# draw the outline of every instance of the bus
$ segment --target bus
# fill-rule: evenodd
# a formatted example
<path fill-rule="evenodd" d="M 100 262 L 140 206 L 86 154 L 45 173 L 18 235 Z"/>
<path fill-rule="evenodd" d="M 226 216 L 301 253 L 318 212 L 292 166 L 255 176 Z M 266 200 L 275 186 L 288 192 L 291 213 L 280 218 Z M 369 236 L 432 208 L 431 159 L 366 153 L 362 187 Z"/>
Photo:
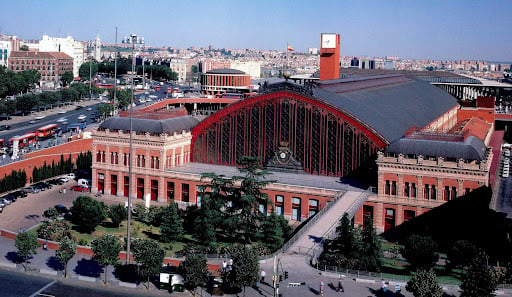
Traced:
<path fill-rule="evenodd" d="M 44 138 L 53 136 L 57 133 L 59 129 L 59 125 L 57 124 L 49 124 L 47 125 L 46 125 L 37 129 L 36 132 L 38 138 Z"/>
<path fill-rule="evenodd" d="M 18 145 L 20 149 L 21 148 L 29 145 L 36 142 L 37 140 L 37 136 L 35 132 L 29 132 L 25 134 L 20 136 L 14 136 L 14 137 L 10 139 L 10 143 L 9 144 L 12 149 L 12 147 L 14 142 L 17 141 L 18 141 Z"/>
<path fill-rule="evenodd" d="M 95 86 L 98 88 L 103 89 L 107 89 L 112 88 L 115 86 L 111 83 L 95 83 Z"/>
<path fill-rule="evenodd" d="M 241 99 L 243 95 L 244 94 L 236 93 L 226 93 L 221 95 L 221 98 L 236 99 Z"/>

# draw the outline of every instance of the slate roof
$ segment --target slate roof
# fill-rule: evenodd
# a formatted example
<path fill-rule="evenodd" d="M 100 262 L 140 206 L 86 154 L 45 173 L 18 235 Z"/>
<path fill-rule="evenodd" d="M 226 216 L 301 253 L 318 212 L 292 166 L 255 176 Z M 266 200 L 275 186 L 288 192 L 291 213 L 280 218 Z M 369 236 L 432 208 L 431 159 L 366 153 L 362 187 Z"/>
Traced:
<path fill-rule="evenodd" d="M 222 69 L 216 69 L 205 72 L 208 74 L 247 74 L 244 72 L 239 70 L 233 69 L 224 68 Z"/>
<path fill-rule="evenodd" d="M 456 99 L 443 90 L 419 79 L 398 74 L 340 79 L 339 80 L 317 81 L 317 86 L 314 90 L 314 97 L 334 106 L 358 119 L 372 128 L 390 143 L 404 136 L 407 129 L 414 126 L 419 127 L 424 127 L 458 104 Z"/>
<path fill-rule="evenodd" d="M 484 159 L 486 150 L 485 144 L 479 139 L 473 136 L 468 136 L 465 141 L 443 141 L 426 139 L 406 138 L 402 138 L 390 144 L 388 148 L 385 151 L 386 154 L 396 154 L 413 155 L 417 156 L 421 155 L 426 158 L 431 157 L 441 157 L 445 158 L 471 160 L 481 161 Z"/>
<path fill-rule="evenodd" d="M 183 130 L 190 131 L 200 120 L 190 116 L 179 117 L 160 120 L 137 118 L 133 118 L 132 128 L 138 133 L 144 133 L 157 134 L 166 133 L 171 135 L 175 132 L 180 132 Z M 116 117 L 107 120 L 100 125 L 99 129 L 119 130 L 128 131 L 130 130 L 130 121 L 129 117 Z"/>

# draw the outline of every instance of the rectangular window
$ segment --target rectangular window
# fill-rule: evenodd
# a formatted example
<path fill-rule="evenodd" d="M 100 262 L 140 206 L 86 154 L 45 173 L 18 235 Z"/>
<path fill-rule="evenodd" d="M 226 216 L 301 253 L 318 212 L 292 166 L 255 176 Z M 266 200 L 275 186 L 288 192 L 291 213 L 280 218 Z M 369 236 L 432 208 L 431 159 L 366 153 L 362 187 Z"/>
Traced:
<path fill-rule="evenodd" d="M 409 186 L 410 188 L 409 182 L 405 182 L 404 191 L 404 195 L 405 197 L 409 197 L 410 195 Z"/>
<path fill-rule="evenodd" d="M 275 202 L 275 207 L 276 214 L 280 215 L 284 215 L 284 197 L 280 195 L 276 195 Z"/>
<path fill-rule="evenodd" d="M 155 167 L 155 161 L 153 156 L 151 156 L 150 166 L 153 170 Z"/>
<path fill-rule="evenodd" d="M 389 195 L 390 193 L 390 181 L 388 180 L 386 180 L 385 187 L 385 195 Z"/>
<path fill-rule="evenodd" d="M 182 201 L 185 202 L 189 202 L 189 184 L 184 184 L 186 183 L 182 184 Z"/>
<path fill-rule="evenodd" d="M 414 217 L 415 219 L 415 211 L 411 210 L 404 210 L 404 222 L 406 222 L 412 220 Z"/>
<path fill-rule="evenodd" d="M 137 155 L 137 158 L 136 167 L 140 167 L 141 165 L 141 155 Z"/>
<path fill-rule="evenodd" d="M 367 205 L 363 205 L 363 227 L 367 220 L 371 220 L 369 221 L 373 223 L 374 211 L 374 207 L 372 206 Z"/>
<path fill-rule="evenodd" d="M 123 192 L 124 197 L 128 197 L 129 195 L 129 178 L 128 176 L 124 176 L 123 180 L 124 194 Z"/>
<path fill-rule="evenodd" d="M 431 192 L 431 198 L 432 200 L 436 200 L 437 199 L 437 195 L 436 186 L 434 185 L 432 185 Z"/>
<path fill-rule="evenodd" d="M 445 186 L 444 193 L 444 201 L 449 201 L 450 199 L 450 188 L 449 186 Z"/>
<path fill-rule="evenodd" d="M 111 195 L 117 195 L 117 175 L 111 175 Z"/>
<path fill-rule="evenodd" d="M 167 182 L 167 200 L 169 201 L 174 200 L 174 182 Z"/>
<path fill-rule="evenodd" d="M 418 197 L 417 196 L 417 192 L 416 185 L 415 183 L 412 183 L 412 188 L 411 186 L 412 190 L 411 188 L 412 195 L 410 195 L 414 198 Z"/>
<path fill-rule="evenodd" d="M 101 153 L 102 152 L 98 151 L 96 157 L 96 162 L 99 163 L 101 162 Z"/>
<path fill-rule="evenodd" d="M 397 186 L 396 181 L 392 181 L 391 190 L 391 195 L 396 196 L 397 194 Z"/>
<path fill-rule="evenodd" d="M 297 197 L 293 197 L 292 200 L 292 220 L 299 221 L 301 220 L 301 199 Z"/>
<path fill-rule="evenodd" d="M 143 199 L 144 193 L 144 179 L 142 178 L 137 178 L 137 199 Z"/>
<path fill-rule="evenodd" d="M 151 180 L 151 200 L 153 201 L 157 201 L 158 199 L 158 180 Z"/>
<path fill-rule="evenodd" d="M 456 187 L 452 187 L 451 192 L 451 198 L 452 200 L 456 198 L 457 198 L 457 189 Z"/>
<path fill-rule="evenodd" d="M 128 157 L 126 153 L 123 153 L 123 165 L 126 166 L 128 165 Z"/>
<path fill-rule="evenodd" d="M 111 164 L 114 164 L 114 154 L 115 153 L 111 152 L 110 161 Z"/>
<path fill-rule="evenodd" d="M 425 184 L 424 189 L 424 199 L 429 199 L 430 197 L 430 193 L 429 184 Z"/>
<path fill-rule="evenodd" d="M 319 201 L 315 199 L 309 199 L 309 217 L 311 217 L 318 213 L 319 207 Z"/>
<path fill-rule="evenodd" d="M 118 153 L 116 152 L 114 156 L 115 161 L 113 162 L 117 165 L 119 163 L 118 158 Z"/>

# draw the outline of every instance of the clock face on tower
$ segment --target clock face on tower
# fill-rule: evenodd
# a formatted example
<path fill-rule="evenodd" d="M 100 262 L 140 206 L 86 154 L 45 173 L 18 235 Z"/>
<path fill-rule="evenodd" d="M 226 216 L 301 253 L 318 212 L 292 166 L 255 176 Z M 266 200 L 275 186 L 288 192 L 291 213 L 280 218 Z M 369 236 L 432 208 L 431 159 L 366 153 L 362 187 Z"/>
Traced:
<path fill-rule="evenodd" d="M 289 157 L 288 153 L 286 152 L 281 152 L 278 154 L 279 160 L 280 162 L 284 163 L 288 161 Z"/>
<path fill-rule="evenodd" d="M 336 48 L 336 34 L 322 34 L 322 43 L 321 41 L 322 48 Z"/>

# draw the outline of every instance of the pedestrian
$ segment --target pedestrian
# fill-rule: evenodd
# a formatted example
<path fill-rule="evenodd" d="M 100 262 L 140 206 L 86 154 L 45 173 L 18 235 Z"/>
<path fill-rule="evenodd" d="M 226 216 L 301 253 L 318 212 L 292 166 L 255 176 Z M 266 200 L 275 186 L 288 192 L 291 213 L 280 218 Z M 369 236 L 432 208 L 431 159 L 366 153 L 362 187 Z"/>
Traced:
<path fill-rule="evenodd" d="M 233 260 L 231 257 L 228 261 L 228 270 L 231 270 L 233 265 Z"/>
<path fill-rule="evenodd" d="M 322 280 L 320 283 L 320 295 L 323 296 L 324 296 L 324 283 Z"/>
<path fill-rule="evenodd" d="M 400 293 L 401 291 L 401 285 L 400 284 L 396 284 L 395 287 L 395 293 Z"/>
<path fill-rule="evenodd" d="M 225 259 L 222 264 L 222 272 L 226 273 L 225 272 L 227 271 L 227 263 Z"/>
<path fill-rule="evenodd" d="M 341 276 L 338 281 L 338 286 L 337 290 L 338 292 L 340 291 L 344 292 L 343 282 Z"/>
<path fill-rule="evenodd" d="M 260 274 L 261 283 L 264 283 L 266 274 L 264 270 L 262 270 L 261 269 Z"/>
<path fill-rule="evenodd" d="M 384 293 L 387 292 L 387 285 L 385 281 L 383 279 L 382 282 L 382 290 Z"/>

